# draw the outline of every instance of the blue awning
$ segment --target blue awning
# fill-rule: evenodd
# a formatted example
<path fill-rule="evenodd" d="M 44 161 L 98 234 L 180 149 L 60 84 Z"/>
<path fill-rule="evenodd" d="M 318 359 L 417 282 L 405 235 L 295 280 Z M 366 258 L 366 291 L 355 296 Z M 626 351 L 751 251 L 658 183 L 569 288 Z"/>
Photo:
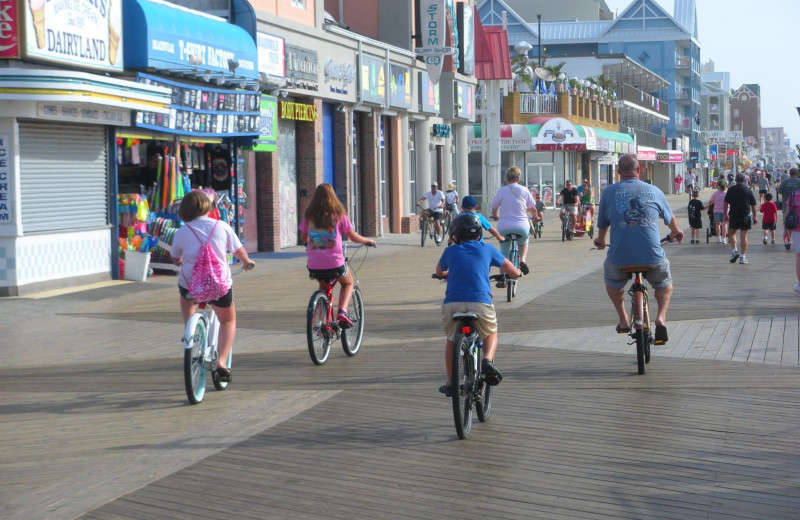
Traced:
<path fill-rule="evenodd" d="M 222 19 L 158 0 L 127 0 L 123 4 L 125 67 L 129 69 L 143 69 L 148 68 L 201 76 L 212 75 L 227 82 L 246 80 L 257 81 L 257 48 L 253 37 L 245 30 Z"/>

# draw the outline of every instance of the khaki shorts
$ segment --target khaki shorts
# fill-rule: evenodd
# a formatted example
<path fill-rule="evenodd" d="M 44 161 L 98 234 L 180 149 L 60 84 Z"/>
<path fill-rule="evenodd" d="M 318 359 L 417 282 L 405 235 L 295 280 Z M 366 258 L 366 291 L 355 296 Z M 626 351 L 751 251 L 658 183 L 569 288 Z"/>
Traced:
<path fill-rule="evenodd" d="M 477 314 L 476 329 L 482 341 L 490 335 L 497 333 L 497 322 L 495 309 L 493 305 L 476 302 L 451 302 L 442 305 L 441 310 L 441 315 L 443 327 L 449 341 L 454 341 L 457 332 L 456 328 L 457 322 L 452 319 L 452 314 L 460 312 L 471 312 Z"/>

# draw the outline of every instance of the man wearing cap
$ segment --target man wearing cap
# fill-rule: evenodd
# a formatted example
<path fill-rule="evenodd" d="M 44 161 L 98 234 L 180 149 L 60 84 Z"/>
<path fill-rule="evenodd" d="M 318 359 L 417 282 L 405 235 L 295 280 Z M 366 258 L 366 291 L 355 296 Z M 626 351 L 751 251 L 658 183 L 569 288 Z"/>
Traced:
<path fill-rule="evenodd" d="M 445 204 L 445 196 L 438 188 L 438 184 L 435 180 L 431 185 L 431 190 L 425 193 L 425 195 L 416 202 L 419 207 L 424 200 L 428 200 L 428 209 L 423 211 L 422 218 L 427 218 L 425 212 L 425 211 L 429 211 L 435 223 L 435 241 L 438 246 L 441 242 L 440 237 L 442 236 L 441 221 L 443 217 L 443 213 Z"/>

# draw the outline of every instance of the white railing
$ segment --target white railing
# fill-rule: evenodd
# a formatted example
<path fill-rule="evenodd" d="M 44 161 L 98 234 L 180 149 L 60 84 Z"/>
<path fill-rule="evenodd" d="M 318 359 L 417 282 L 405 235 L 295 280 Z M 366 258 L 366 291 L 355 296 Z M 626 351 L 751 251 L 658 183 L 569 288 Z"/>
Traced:
<path fill-rule="evenodd" d="M 559 113 L 558 108 L 558 100 L 557 95 L 549 94 L 536 94 L 520 93 L 520 113 L 525 114 L 555 114 Z"/>

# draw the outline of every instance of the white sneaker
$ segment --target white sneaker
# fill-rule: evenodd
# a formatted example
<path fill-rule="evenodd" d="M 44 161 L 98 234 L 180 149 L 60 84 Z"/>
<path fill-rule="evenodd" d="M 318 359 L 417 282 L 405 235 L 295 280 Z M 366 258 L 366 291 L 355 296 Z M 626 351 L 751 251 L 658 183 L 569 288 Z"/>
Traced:
<path fill-rule="evenodd" d="M 745 256 L 740 256 L 739 261 L 740 264 L 747 264 L 749 263 Z"/>
<path fill-rule="evenodd" d="M 800 293 L 800 283 L 796 284 L 795 284 L 793 288 L 793 291 L 797 293 Z"/>
<path fill-rule="evenodd" d="M 723 238 L 723 243 L 727 244 L 728 242 L 728 238 L 726 237 Z"/>

